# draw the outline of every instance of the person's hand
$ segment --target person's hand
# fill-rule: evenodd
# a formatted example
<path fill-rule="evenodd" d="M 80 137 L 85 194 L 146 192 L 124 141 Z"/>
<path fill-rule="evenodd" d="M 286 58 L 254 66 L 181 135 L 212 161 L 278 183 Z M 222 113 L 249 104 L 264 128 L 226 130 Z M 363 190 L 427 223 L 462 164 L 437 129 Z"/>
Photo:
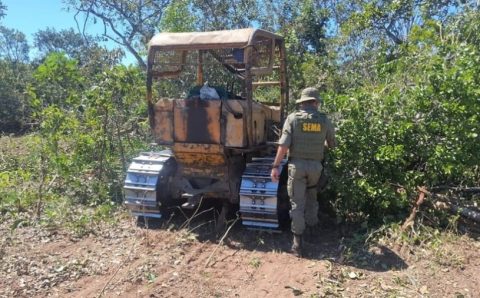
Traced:
<path fill-rule="evenodd" d="M 278 182 L 279 180 L 280 175 L 278 167 L 273 167 L 271 171 L 271 178 L 273 182 Z"/>

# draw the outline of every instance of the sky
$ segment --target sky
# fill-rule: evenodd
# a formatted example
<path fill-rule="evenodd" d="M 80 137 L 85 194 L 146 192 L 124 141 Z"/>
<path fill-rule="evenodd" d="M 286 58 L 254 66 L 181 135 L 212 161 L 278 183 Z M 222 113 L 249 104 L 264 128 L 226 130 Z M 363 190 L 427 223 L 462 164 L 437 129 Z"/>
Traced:
<path fill-rule="evenodd" d="M 33 35 L 40 30 L 44 30 L 48 27 L 56 29 L 58 31 L 64 29 L 73 28 L 76 32 L 78 29 L 74 19 L 75 11 L 68 12 L 61 0 L 0 0 L 7 7 L 6 16 L 0 22 L 3 26 L 19 30 L 25 34 L 31 47 L 33 47 Z M 103 26 L 91 24 L 87 26 L 86 32 L 92 35 L 100 34 L 103 30 Z M 133 57 L 127 55 L 123 62 L 128 64 L 134 62 Z M 109 48 L 116 46 L 111 42 L 105 45 Z"/>
<path fill-rule="evenodd" d="M 40 30 L 50 27 L 54 28 L 58 30 L 69 28 L 73 28 L 76 29 L 76 24 L 74 20 L 74 12 L 67 12 L 64 8 L 62 0 L 2 0 L 3 4 L 7 6 L 6 15 L 2 21 L 3 25 L 7 27 L 16 29 L 24 33 L 28 37 L 29 41 L 33 39 L 33 34 Z"/>

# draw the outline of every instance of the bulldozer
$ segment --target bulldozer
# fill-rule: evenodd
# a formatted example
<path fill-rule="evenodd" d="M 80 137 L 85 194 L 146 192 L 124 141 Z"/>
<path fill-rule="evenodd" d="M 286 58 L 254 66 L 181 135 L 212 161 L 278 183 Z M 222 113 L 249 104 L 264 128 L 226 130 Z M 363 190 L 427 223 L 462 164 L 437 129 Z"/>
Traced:
<path fill-rule="evenodd" d="M 125 205 L 133 216 L 140 218 L 162 218 L 165 208 L 176 206 L 193 209 L 206 200 L 219 200 L 222 204 L 220 219 L 235 205 L 238 209 L 243 225 L 251 228 L 266 229 L 279 229 L 288 219 L 288 197 L 286 189 L 286 169 L 279 183 L 270 181 L 270 172 L 279 135 L 289 101 L 285 45 L 282 36 L 260 29 L 247 28 L 243 29 L 205 32 L 159 33 L 152 38 L 148 46 L 147 78 L 146 82 L 149 123 L 157 146 L 161 149 L 150 152 L 143 152 L 133 159 L 127 171 L 124 185 Z M 282 166 L 287 165 L 284 159 Z"/>

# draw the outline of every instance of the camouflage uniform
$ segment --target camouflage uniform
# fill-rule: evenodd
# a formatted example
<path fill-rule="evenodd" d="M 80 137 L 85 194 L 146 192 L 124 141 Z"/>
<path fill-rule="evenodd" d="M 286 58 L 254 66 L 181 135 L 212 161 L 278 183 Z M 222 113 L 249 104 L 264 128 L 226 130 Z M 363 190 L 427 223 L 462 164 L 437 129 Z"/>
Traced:
<path fill-rule="evenodd" d="M 290 197 L 292 208 L 290 214 L 292 221 L 292 232 L 297 235 L 302 235 L 305 229 L 305 223 L 309 226 L 315 226 L 318 222 L 318 212 L 317 191 L 316 186 L 322 171 L 322 162 L 324 155 L 325 140 L 331 146 L 335 145 L 334 126 L 325 114 L 312 107 L 309 107 L 292 113 L 288 116 L 284 124 L 281 137 L 278 144 L 288 147 L 289 162 L 288 167 L 288 193 Z M 297 103 L 302 102 L 300 98 Z M 318 94 L 316 98 L 318 101 Z"/>

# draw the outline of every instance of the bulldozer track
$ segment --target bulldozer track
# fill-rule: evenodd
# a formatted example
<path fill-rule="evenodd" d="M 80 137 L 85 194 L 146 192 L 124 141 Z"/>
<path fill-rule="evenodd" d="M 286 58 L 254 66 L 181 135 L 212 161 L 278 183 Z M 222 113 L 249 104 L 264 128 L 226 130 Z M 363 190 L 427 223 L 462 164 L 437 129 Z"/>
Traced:
<path fill-rule="evenodd" d="M 163 217 L 160 211 L 159 203 L 157 200 L 157 185 L 158 179 L 161 179 L 161 172 L 172 155 L 171 155 L 170 151 L 164 150 L 166 151 L 154 152 L 144 152 L 133 159 L 128 169 L 124 184 L 125 198 L 124 204 L 130 211 L 133 216 L 159 218 Z"/>
<path fill-rule="evenodd" d="M 248 163 L 242 177 L 240 189 L 240 212 L 243 226 L 256 229 L 276 229 L 280 228 L 279 199 L 279 183 L 271 181 L 270 175 L 272 162 L 274 161 L 274 157 L 267 157 L 263 158 L 253 158 L 252 162 Z M 280 169 L 285 165 L 286 160 L 283 160 L 280 165 Z"/>

